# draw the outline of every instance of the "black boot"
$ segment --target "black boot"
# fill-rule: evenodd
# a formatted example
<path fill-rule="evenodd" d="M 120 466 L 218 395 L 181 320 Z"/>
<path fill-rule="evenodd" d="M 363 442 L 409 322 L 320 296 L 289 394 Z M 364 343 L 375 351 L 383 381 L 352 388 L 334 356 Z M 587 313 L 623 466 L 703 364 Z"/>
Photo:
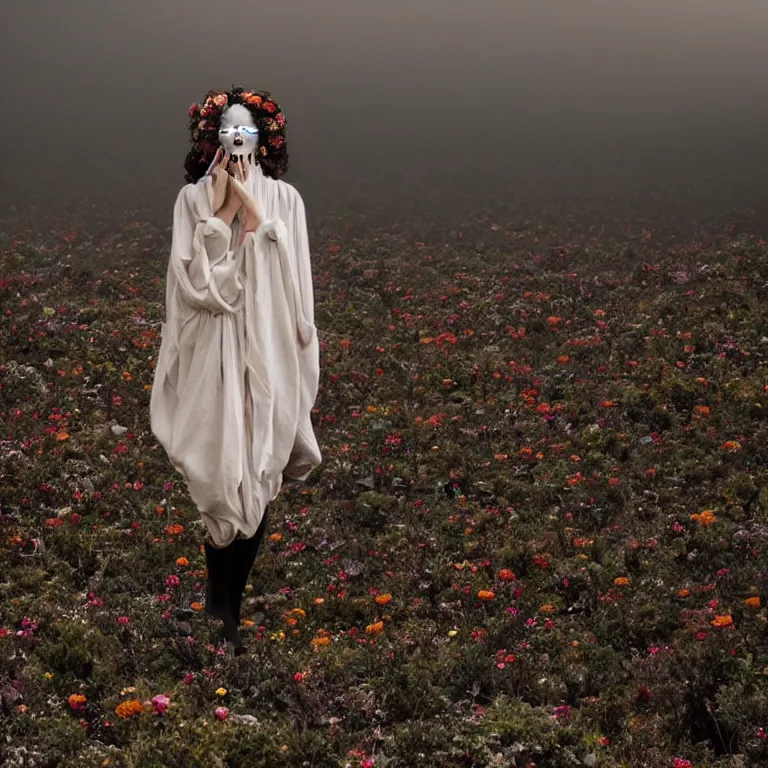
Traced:
<path fill-rule="evenodd" d="M 234 546 L 230 584 L 230 604 L 236 626 L 240 626 L 242 600 L 248 581 L 249 575 L 261 546 L 267 526 L 267 512 L 266 509 L 255 535 L 248 539 L 237 539 L 233 542 Z"/>
<path fill-rule="evenodd" d="M 206 612 L 224 622 L 223 630 L 224 640 L 234 646 L 236 654 L 241 653 L 244 649 L 233 613 L 230 599 L 233 571 L 232 565 L 234 560 L 235 542 L 223 548 L 215 548 L 207 540 L 204 544 L 208 574 L 206 605 Z"/>

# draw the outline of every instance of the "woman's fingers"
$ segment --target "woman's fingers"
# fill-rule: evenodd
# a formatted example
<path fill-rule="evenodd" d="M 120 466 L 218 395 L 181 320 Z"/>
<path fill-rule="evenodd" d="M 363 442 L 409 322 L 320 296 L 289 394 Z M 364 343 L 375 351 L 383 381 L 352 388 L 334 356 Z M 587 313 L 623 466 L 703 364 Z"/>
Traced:
<path fill-rule="evenodd" d="M 215 169 L 219 166 L 221 156 L 223 149 L 219 147 L 205 175 L 210 175 L 214 173 Z"/>

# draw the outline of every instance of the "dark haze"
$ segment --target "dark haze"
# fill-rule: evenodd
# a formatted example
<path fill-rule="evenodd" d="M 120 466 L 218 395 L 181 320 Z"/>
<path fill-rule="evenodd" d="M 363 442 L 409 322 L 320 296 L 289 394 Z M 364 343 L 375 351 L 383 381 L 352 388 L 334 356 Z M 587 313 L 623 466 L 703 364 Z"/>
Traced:
<path fill-rule="evenodd" d="M 2 94 L 0 202 L 23 208 L 33 203 L 55 212 L 91 205 L 136 210 L 170 224 L 171 206 L 183 179 L 182 163 L 188 147 L 186 109 L 209 89 L 236 86 L 271 90 L 288 117 L 291 166 L 286 179 L 301 189 L 311 215 L 365 207 L 402 216 L 470 211 L 488 202 L 514 206 L 534 201 L 617 197 L 631 206 L 667 206 L 673 198 L 705 213 L 765 206 L 768 85 L 768 2 L 761 0 L 394 0 L 379 2 L 360 0 L 132 0 L 123 3 L 98 0 L 0 0 L 0 52 Z"/>

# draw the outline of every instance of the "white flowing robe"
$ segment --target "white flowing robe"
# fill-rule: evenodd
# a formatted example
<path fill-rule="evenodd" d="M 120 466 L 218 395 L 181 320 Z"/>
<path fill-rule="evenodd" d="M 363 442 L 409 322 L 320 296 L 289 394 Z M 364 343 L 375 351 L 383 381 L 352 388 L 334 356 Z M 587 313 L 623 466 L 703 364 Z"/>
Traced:
<path fill-rule="evenodd" d="M 256 532 L 268 503 L 278 495 L 284 476 L 302 481 L 322 460 L 310 418 L 319 382 L 319 345 L 314 320 L 314 301 L 305 211 L 301 196 L 291 185 L 266 177 L 258 166 L 251 166 L 247 187 L 262 210 L 262 224 L 238 246 L 240 227 L 239 215 L 231 228 L 212 215 L 212 179 L 206 178 L 182 188 L 175 203 L 171 254 L 167 272 L 166 313 L 151 395 L 150 412 L 152 430 L 174 466 L 186 480 L 190 496 L 199 509 L 214 545 L 223 548 L 238 536 L 249 538 Z"/>

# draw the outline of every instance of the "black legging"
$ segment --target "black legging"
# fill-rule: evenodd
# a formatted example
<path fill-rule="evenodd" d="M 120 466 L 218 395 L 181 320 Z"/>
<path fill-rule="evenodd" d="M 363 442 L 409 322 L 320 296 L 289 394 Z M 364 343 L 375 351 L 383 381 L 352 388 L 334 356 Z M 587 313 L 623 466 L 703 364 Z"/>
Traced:
<path fill-rule="evenodd" d="M 261 546 L 267 526 L 268 509 L 265 509 L 262 519 L 255 534 L 249 539 L 237 538 L 226 547 L 216 548 L 207 540 L 204 545 L 208 570 L 207 612 L 224 621 L 224 635 L 227 641 L 233 643 L 237 652 L 244 651 L 238 628 L 240 624 L 242 600 L 250 573 Z"/>

